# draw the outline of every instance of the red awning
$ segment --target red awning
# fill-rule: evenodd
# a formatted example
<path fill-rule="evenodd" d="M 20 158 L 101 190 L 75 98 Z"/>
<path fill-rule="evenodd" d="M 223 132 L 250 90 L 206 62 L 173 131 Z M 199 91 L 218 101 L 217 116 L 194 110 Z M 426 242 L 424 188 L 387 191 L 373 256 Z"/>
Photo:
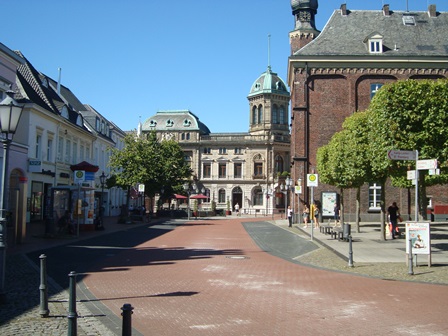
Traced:
<path fill-rule="evenodd" d="M 179 194 L 174 194 L 174 197 L 177 199 L 187 199 L 187 197 Z"/>
<path fill-rule="evenodd" d="M 189 198 L 194 199 L 207 199 L 210 197 L 200 194 L 192 196 Z"/>

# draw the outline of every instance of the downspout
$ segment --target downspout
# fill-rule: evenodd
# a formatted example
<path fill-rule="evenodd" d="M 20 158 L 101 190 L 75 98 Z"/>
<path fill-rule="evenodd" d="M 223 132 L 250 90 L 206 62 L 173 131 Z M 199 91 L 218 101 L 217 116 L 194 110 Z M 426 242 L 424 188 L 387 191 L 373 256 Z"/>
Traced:
<path fill-rule="evenodd" d="M 304 93 L 304 98 L 306 106 L 306 112 L 305 110 L 306 115 L 305 140 L 306 143 L 305 148 L 305 159 L 304 164 L 305 162 L 304 173 L 304 181 L 306 187 L 306 176 L 309 172 L 309 159 L 310 137 L 310 118 L 309 103 L 308 84 L 309 74 L 308 61 L 305 64 L 305 70 Z M 304 199 L 306 203 L 309 198 L 309 188 L 305 187 L 305 195 Z"/>

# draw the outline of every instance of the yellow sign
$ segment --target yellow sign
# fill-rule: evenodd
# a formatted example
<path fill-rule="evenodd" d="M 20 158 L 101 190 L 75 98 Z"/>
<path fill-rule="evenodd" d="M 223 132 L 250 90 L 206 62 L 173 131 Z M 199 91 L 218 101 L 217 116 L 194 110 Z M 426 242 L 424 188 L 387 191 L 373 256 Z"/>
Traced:
<path fill-rule="evenodd" d="M 310 187 L 317 187 L 318 185 L 318 174 L 307 174 L 307 186 Z"/>

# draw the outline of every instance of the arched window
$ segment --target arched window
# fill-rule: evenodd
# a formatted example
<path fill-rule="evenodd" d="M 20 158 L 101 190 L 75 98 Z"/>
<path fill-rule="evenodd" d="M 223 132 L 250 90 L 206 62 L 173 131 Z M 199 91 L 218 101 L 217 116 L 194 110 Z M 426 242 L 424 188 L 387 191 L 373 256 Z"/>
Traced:
<path fill-rule="evenodd" d="M 287 124 L 287 120 L 286 119 L 284 106 L 280 106 L 280 115 L 279 117 L 280 121 L 279 119 L 280 124 Z"/>
<path fill-rule="evenodd" d="M 255 106 L 253 106 L 252 111 L 252 124 L 256 124 L 257 122 L 257 107 Z"/>
<path fill-rule="evenodd" d="M 263 121 L 263 106 L 261 105 L 259 105 L 258 110 L 258 122 L 260 125 Z"/>
<path fill-rule="evenodd" d="M 253 205 L 256 206 L 258 205 L 259 206 L 263 205 L 263 192 L 261 188 L 262 187 L 256 187 L 253 192 Z"/>
<path fill-rule="evenodd" d="M 284 170 L 284 163 L 283 158 L 279 155 L 278 154 L 275 158 L 275 173 L 282 173 Z"/>
<path fill-rule="evenodd" d="M 272 113 L 272 122 L 273 124 L 277 124 L 279 123 L 278 118 L 278 107 L 275 103 L 273 106 Z"/>
<path fill-rule="evenodd" d="M 226 194 L 224 189 L 220 189 L 218 192 L 218 202 L 221 203 L 225 203 L 226 201 Z"/>

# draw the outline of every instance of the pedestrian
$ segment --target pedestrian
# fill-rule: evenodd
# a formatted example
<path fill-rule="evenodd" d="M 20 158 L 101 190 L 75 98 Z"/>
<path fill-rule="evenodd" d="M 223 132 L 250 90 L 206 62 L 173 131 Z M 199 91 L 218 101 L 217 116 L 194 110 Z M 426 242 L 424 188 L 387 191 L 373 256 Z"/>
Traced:
<path fill-rule="evenodd" d="M 239 216 L 239 205 L 237 202 L 234 207 L 235 209 L 235 213 L 236 211 L 237 216 Z"/>
<path fill-rule="evenodd" d="M 316 228 L 316 229 L 320 227 L 319 220 L 319 208 L 316 203 L 317 202 L 313 202 L 312 207 L 312 211 L 311 211 L 313 215 L 314 223 L 314 228 Z"/>
<path fill-rule="evenodd" d="M 334 214 L 335 226 L 339 225 L 340 217 L 340 207 L 338 203 L 336 203 L 334 207 Z"/>
<path fill-rule="evenodd" d="M 289 225 L 287 226 L 292 227 L 292 220 L 293 212 L 290 205 L 289 207 L 288 205 L 287 212 L 288 221 Z"/>
<path fill-rule="evenodd" d="M 398 206 L 397 206 L 396 202 L 393 202 L 391 206 L 388 207 L 387 211 L 388 217 L 389 215 L 389 220 L 391 227 L 391 233 L 392 239 L 393 239 L 397 238 L 395 237 L 397 233 L 396 231 L 398 227 L 398 218 L 400 217 L 399 210 Z"/>
<path fill-rule="evenodd" d="M 304 209 L 302 213 L 302 217 L 305 225 L 304 224 L 304 228 L 307 228 L 308 226 L 310 210 L 307 203 L 304 203 Z"/>

